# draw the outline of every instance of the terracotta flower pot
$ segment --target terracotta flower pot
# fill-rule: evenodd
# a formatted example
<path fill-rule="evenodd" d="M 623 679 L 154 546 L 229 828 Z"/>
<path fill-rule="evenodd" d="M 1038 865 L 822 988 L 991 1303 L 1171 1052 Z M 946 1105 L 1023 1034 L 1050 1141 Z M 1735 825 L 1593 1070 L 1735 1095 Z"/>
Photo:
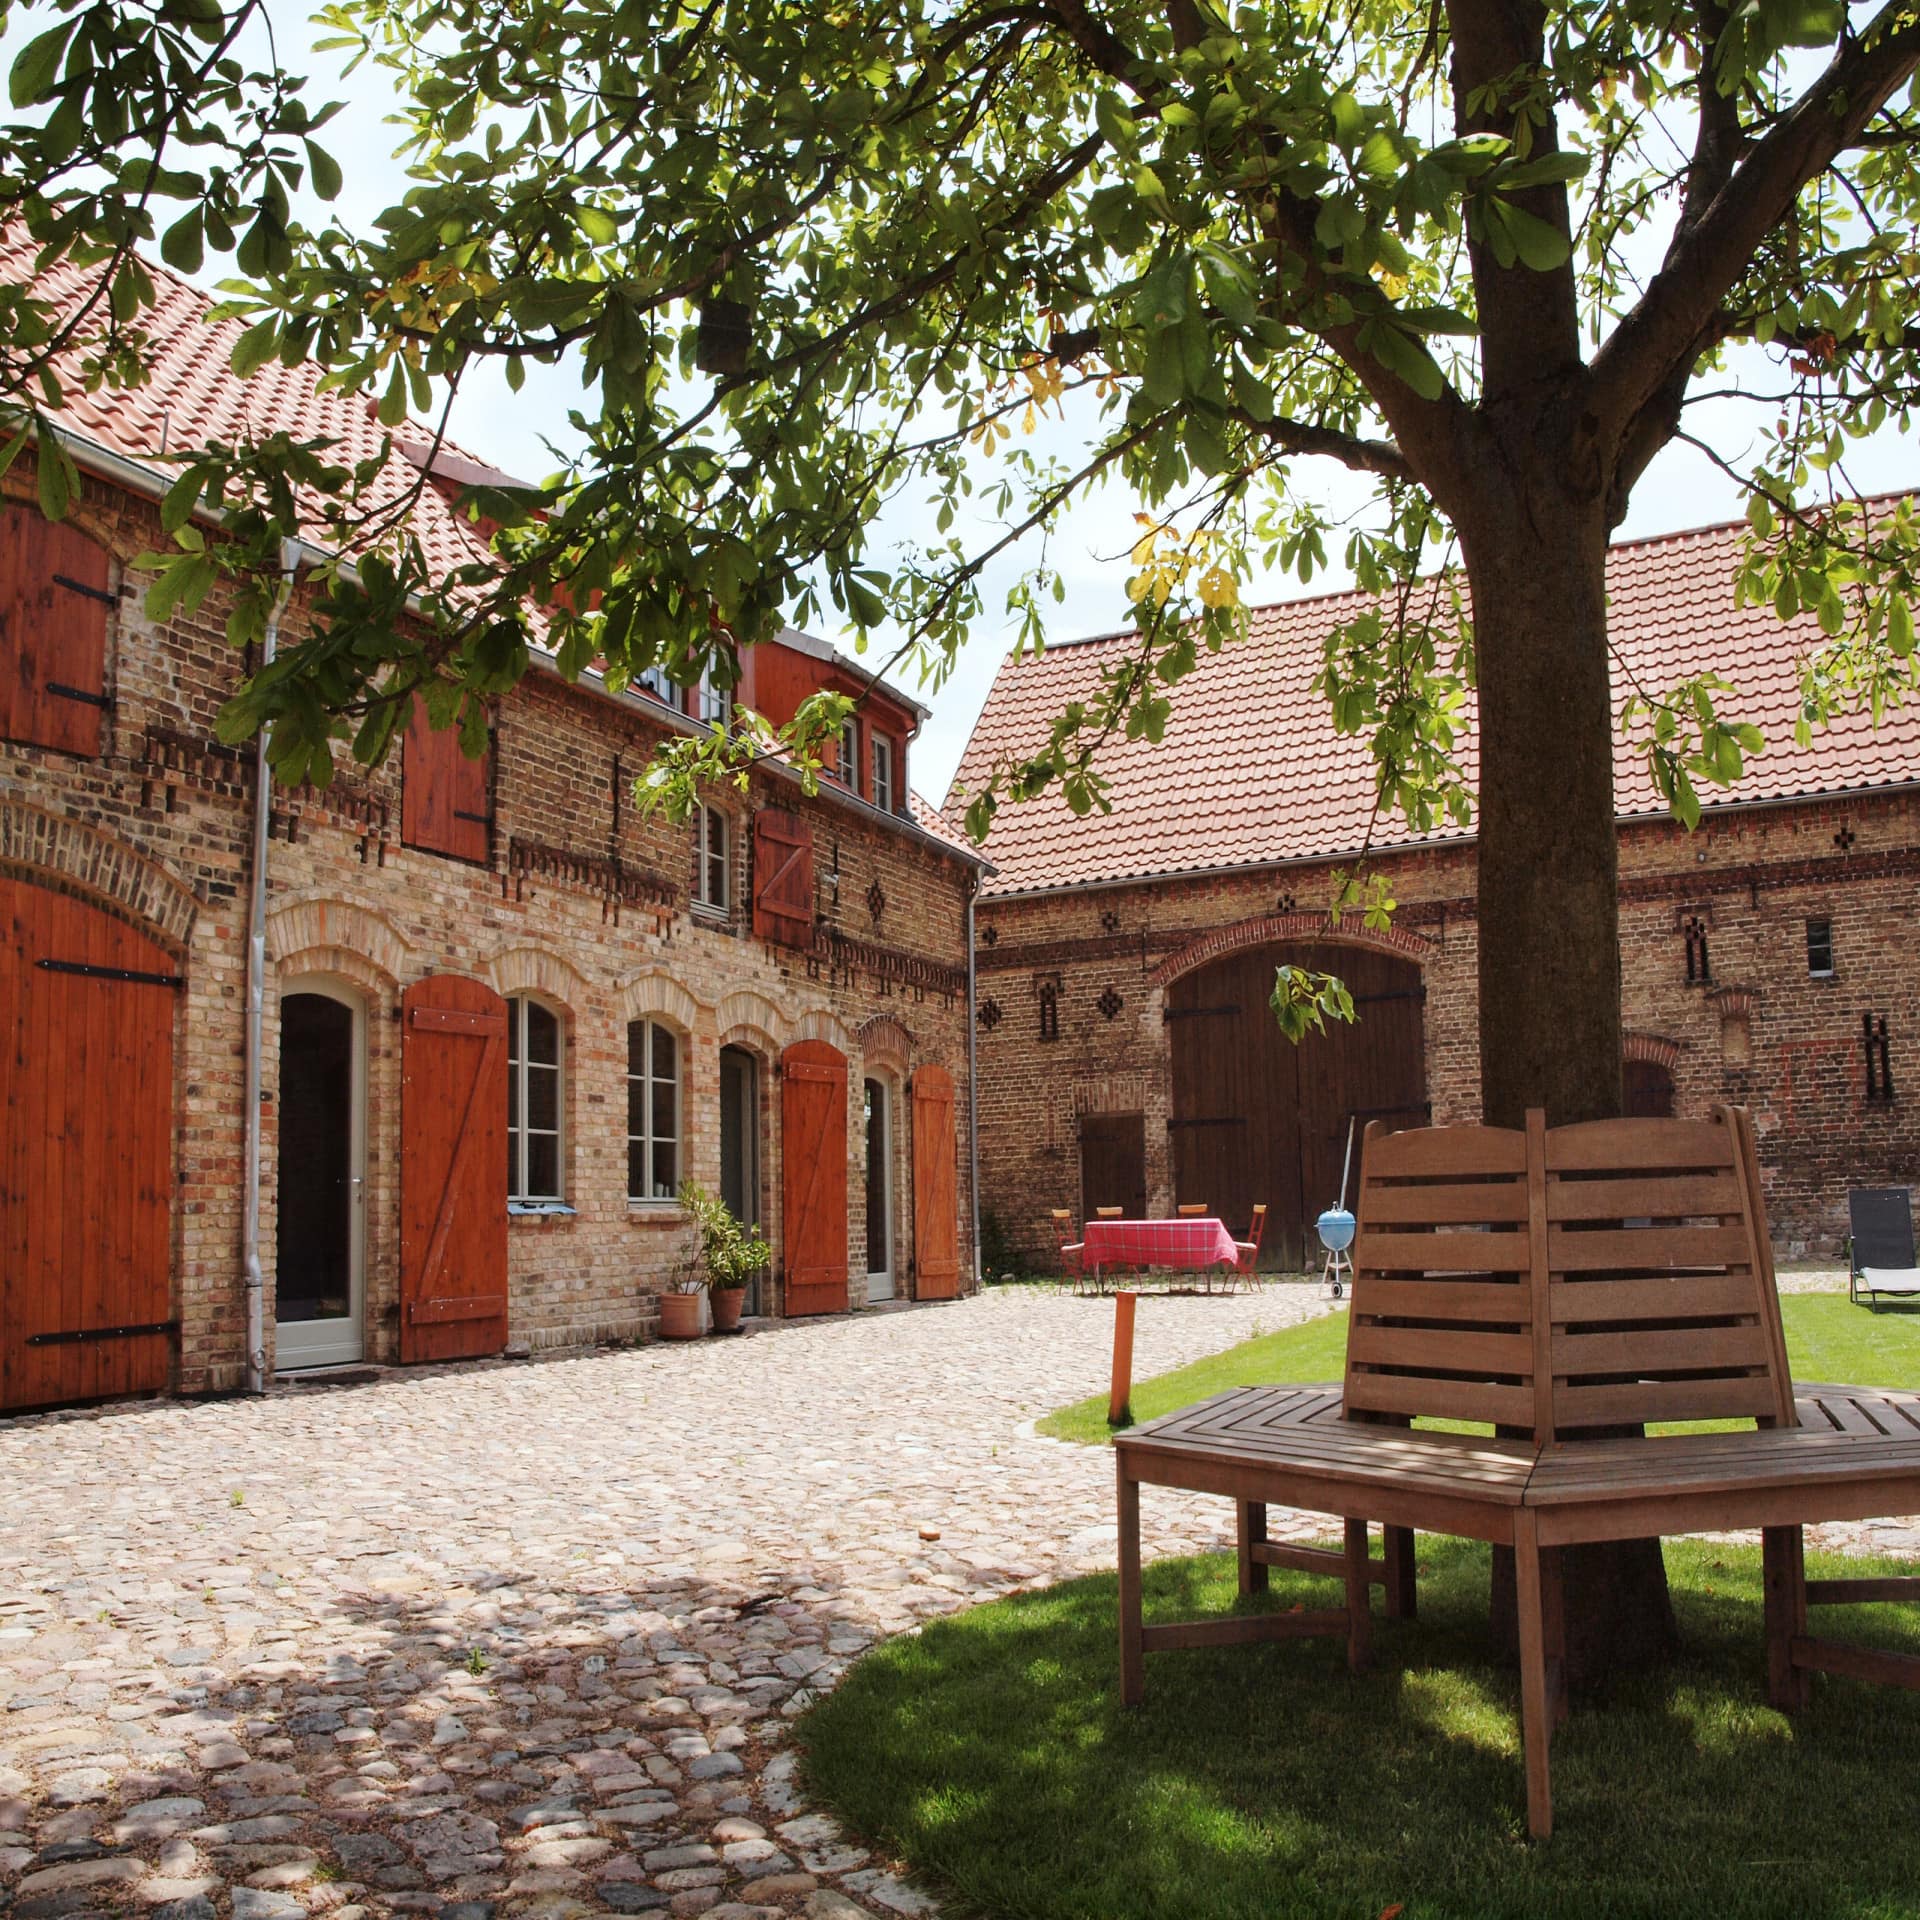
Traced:
<path fill-rule="evenodd" d="M 713 1332 L 720 1333 L 737 1331 L 742 1317 L 746 1290 L 744 1286 L 711 1289 L 709 1296 L 713 1311 Z"/>
<path fill-rule="evenodd" d="M 664 1339 L 691 1339 L 701 1335 L 701 1295 L 697 1292 L 668 1292 L 660 1295 L 660 1336 Z"/>

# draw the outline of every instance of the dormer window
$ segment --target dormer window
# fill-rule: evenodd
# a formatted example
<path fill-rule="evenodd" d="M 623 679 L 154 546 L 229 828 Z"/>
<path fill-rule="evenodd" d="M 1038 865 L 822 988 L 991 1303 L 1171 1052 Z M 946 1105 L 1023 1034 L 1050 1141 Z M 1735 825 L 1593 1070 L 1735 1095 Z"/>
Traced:
<path fill-rule="evenodd" d="M 677 705 L 676 690 L 664 666 L 656 664 L 645 669 L 635 676 L 633 683 L 638 690 L 670 706 Z"/>
<path fill-rule="evenodd" d="M 710 668 L 702 677 L 692 697 L 692 715 L 703 725 L 718 725 L 724 728 L 731 728 L 734 705 L 734 692 L 732 688 L 716 685 Z"/>
<path fill-rule="evenodd" d="M 874 805 L 884 811 L 891 812 L 896 808 L 895 747 L 891 738 L 875 733 L 872 739 L 872 777 L 871 798 Z"/>
<path fill-rule="evenodd" d="M 853 791 L 858 792 L 858 722 L 850 717 L 843 726 L 838 746 L 838 756 L 835 776 L 842 785 Z"/>

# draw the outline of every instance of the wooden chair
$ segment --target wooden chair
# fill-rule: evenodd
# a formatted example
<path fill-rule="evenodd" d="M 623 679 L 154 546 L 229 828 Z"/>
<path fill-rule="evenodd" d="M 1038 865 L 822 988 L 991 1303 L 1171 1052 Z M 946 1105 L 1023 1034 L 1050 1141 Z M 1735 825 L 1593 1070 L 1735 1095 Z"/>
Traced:
<path fill-rule="evenodd" d="M 1209 1211 L 1208 1205 L 1204 1203 L 1179 1204 L 1176 1211 L 1179 1217 L 1206 1217 Z"/>
<path fill-rule="evenodd" d="M 1258 1283 L 1258 1260 L 1265 1229 L 1268 1208 L 1266 1203 L 1258 1203 L 1253 1207 L 1247 1239 L 1235 1242 L 1237 1259 L 1235 1273 L 1251 1291 Z"/>
<path fill-rule="evenodd" d="M 1050 1213 L 1063 1279 L 1070 1279 L 1076 1292 L 1081 1290 L 1086 1277 L 1083 1261 L 1084 1241 L 1073 1238 L 1075 1227 L 1073 1214 L 1067 1209 L 1053 1209 Z"/>
<path fill-rule="evenodd" d="M 1808 1671 L 1825 1670 L 1920 1689 L 1920 1658 L 1813 1640 L 1805 1629 L 1810 1604 L 1920 1598 L 1920 1579 L 1807 1582 L 1800 1542 L 1805 1522 L 1920 1511 L 1920 1394 L 1791 1386 L 1749 1119 L 1722 1108 L 1708 1121 L 1629 1119 L 1549 1129 L 1535 1112 L 1523 1132 L 1473 1127 L 1368 1134 L 1363 1152 L 1346 1375 L 1342 1388 L 1242 1388 L 1118 1436 L 1122 1700 L 1140 1699 L 1146 1651 L 1310 1634 L 1344 1634 L 1353 1666 L 1368 1658 L 1370 1586 L 1386 1586 L 1389 1616 L 1413 1610 L 1411 1528 L 1431 1528 L 1514 1547 L 1529 1827 L 1537 1838 L 1551 1833 L 1550 1738 L 1565 1709 L 1559 1549 L 1568 1545 L 1751 1526 L 1764 1530 L 1769 1695 L 1784 1708 L 1805 1700 Z M 1139 1612 L 1138 1487 L 1148 1482 L 1227 1494 L 1237 1505 L 1242 1590 L 1260 1589 L 1272 1564 L 1339 1574 L 1345 1605 L 1296 1613 L 1144 1627 Z M 1272 1545 L 1265 1537 L 1269 1501 L 1341 1516 L 1343 1551 Z M 1750 1417 L 1754 1430 L 1640 1437 L 1644 1423 L 1716 1421 Z M 1514 1440 L 1408 1430 L 1423 1416 L 1482 1423 Z M 1369 1558 L 1368 1520 L 1387 1530 L 1382 1560 Z"/>
<path fill-rule="evenodd" d="M 1119 1219 L 1125 1217 L 1124 1208 L 1116 1206 L 1098 1207 L 1095 1211 L 1096 1218 L 1103 1219 Z"/>

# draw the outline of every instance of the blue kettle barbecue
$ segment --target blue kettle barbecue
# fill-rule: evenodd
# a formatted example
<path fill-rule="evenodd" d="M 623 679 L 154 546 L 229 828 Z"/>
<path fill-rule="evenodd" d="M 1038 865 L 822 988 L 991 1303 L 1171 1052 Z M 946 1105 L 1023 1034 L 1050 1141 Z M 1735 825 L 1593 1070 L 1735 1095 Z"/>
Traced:
<path fill-rule="evenodd" d="M 1326 1253 L 1323 1269 L 1323 1282 L 1331 1299 L 1341 1299 L 1352 1276 L 1351 1250 L 1356 1230 L 1355 1215 L 1346 1207 L 1346 1191 L 1350 1170 L 1355 1118 L 1350 1116 L 1338 1203 L 1319 1214 L 1315 1223 L 1317 1233 Z"/>

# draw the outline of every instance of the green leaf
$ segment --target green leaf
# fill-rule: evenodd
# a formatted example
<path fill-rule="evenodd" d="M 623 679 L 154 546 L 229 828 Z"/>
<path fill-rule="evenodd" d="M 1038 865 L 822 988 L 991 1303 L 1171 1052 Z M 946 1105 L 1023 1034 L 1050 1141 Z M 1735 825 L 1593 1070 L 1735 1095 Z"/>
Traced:
<path fill-rule="evenodd" d="M 238 378 L 247 378 L 274 357 L 279 342 L 280 324 L 278 316 L 270 316 L 247 329 L 234 344 L 230 356 L 230 368 Z"/>
<path fill-rule="evenodd" d="M 1439 398 L 1444 388 L 1444 377 L 1437 363 L 1416 341 L 1388 322 L 1379 321 L 1372 328 L 1367 342 L 1376 358 L 1422 398 L 1432 400 Z"/>
<path fill-rule="evenodd" d="M 204 257 L 203 209 L 196 207 L 168 227 L 161 238 L 160 248 L 162 259 L 177 270 L 190 275 L 200 271 Z"/>
<path fill-rule="evenodd" d="M 315 193 L 324 201 L 331 201 L 337 198 L 343 187 L 342 169 L 331 154 L 309 138 L 303 142 L 309 161 L 311 181 Z"/>
<path fill-rule="evenodd" d="M 42 421 L 38 434 L 37 494 L 41 512 L 51 521 L 63 521 L 71 501 L 72 468 L 70 460 L 50 427 Z"/>
<path fill-rule="evenodd" d="M 70 18 L 37 35 L 16 57 L 9 74 L 9 93 L 12 107 L 23 108 L 38 104 L 49 95 L 68 44 L 79 23 L 77 18 Z"/>
<path fill-rule="evenodd" d="M 1495 200 L 1491 204 L 1497 210 L 1519 258 L 1530 269 L 1541 272 L 1551 271 L 1565 265 L 1570 256 L 1570 241 L 1556 227 L 1506 200 Z"/>
<path fill-rule="evenodd" d="M 611 213 L 600 207 L 590 204 L 577 205 L 574 211 L 575 221 L 583 235 L 593 244 L 605 246 L 614 244 L 618 237 L 618 225 Z"/>

